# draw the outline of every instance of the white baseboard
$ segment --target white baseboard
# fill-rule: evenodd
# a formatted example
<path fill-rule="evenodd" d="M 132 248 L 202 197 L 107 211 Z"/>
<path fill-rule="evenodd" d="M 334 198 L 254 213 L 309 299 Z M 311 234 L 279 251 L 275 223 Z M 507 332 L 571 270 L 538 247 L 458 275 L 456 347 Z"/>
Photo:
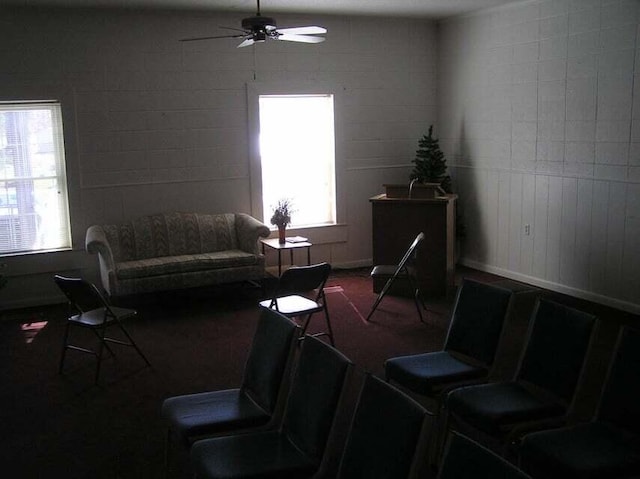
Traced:
<path fill-rule="evenodd" d="M 505 277 L 514 280 L 560 293 L 565 294 L 608 306 L 635 314 L 640 314 L 640 304 L 636 304 L 620 300 L 588 291 L 583 290 L 558 283 L 523 274 L 515 272 L 494 266 L 467 259 L 461 258 L 457 263 L 471 268 Z"/>

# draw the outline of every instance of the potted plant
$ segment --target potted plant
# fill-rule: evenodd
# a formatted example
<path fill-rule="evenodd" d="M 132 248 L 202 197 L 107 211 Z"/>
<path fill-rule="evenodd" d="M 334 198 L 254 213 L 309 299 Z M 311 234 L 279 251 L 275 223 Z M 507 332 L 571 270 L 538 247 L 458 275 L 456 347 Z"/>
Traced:
<path fill-rule="evenodd" d="M 410 180 L 416 180 L 421 183 L 428 184 L 438 184 L 445 193 L 452 193 L 451 182 L 450 176 L 446 174 L 447 170 L 446 160 L 439 146 L 439 140 L 433 136 L 433 124 L 428 129 L 428 134 L 423 136 L 418 142 L 419 149 L 416 152 L 416 156 L 413 161 L 414 168 L 410 176 Z"/>
<path fill-rule="evenodd" d="M 453 194 L 451 178 L 447 173 L 447 166 L 445 157 L 439 146 L 439 140 L 433 136 L 433 125 L 430 125 L 427 135 L 423 135 L 418 144 L 419 148 L 416 152 L 416 156 L 413 161 L 414 168 L 410 176 L 410 180 L 414 180 L 420 183 L 427 184 L 436 184 L 447 194 Z M 456 236 L 462 239 L 465 235 L 465 228 L 461 214 L 456 208 Z"/>
<path fill-rule="evenodd" d="M 283 245 L 286 241 L 286 227 L 291 223 L 291 214 L 293 213 L 292 200 L 287 198 L 279 199 L 274 209 L 270 222 L 278 228 L 279 236 L 279 243 Z"/>

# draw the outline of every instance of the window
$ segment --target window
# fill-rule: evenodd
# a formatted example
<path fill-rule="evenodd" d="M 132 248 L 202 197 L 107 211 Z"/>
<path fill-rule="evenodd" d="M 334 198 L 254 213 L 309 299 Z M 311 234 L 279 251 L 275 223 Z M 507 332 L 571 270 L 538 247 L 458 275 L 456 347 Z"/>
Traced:
<path fill-rule="evenodd" d="M 334 100 L 332 94 L 297 94 L 295 95 L 258 95 L 259 117 L 259 149 L 261 168 L 263 213 L 265 223 L 269 224 L 270 214 L 279 199 L 288 198 L 292 200 L 294 212 L 291 227 L 300 227 L 336 224 L 335 150 L 334 127 Z"/>
<path fill-rule="evenodd" d="M 71 248 L 71 243 L 64 160 L 61 108 L 58 102 L 25 102 L 21 103 L 0 103 L 0 254 Z"/>

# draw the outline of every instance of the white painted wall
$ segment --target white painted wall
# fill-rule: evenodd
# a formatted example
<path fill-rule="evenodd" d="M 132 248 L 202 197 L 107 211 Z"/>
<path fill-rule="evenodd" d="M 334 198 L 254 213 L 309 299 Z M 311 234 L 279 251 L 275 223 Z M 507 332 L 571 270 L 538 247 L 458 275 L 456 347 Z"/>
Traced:
<path fill-rule="evenodd" d="M 172 210 L 210 212 L 251 211 L 251 202 L 246 89 L 251 82 L 319 82 L 335 84 L 341 90 L 336 110 L 341 129 L 337 146 L 339 210 L 346 226 L 345 241 L 332 242 L 317 231 L 309 236 L 324 243 L 313 247 L 312 260 L 329 260 L 335 265 L 363 265 L 371 262 L 371 214 L 368 198 L 381 192 L 383 182 L 407 182 L 417 141 L 436 117 L 436 57 L 435 24 L 423 21 L 344 17 L 277 16 L 280 26 L 319 24 L 328 28 L 327 41 L 316 46 L 276 42 L 236 50 L 236 39 L 182 44 L 178 38 L 228 33 L 217 26 L 238 26 L 243 15 L 233 14 L 89 10 L 18 10 L 3 8 L 0 12 L 0 100 L 35 99 L 58 99 L 62 101 L 72 220 L 73 251 L 1 258 L 11 282 L 0 293 L 0 309 L 44 303 L 61 298 L 50 279 L 55 272 L 82 274 L 97 281 L 97 259 L 84 252 L 85 229 L 93 223 L 116 222 L 149 213 Z"/>
<path fill-rule="evenodd" d="M 438 100 L 438 134 L 455 178 L 468 233 L 463 250 L 464 264 L 637 312 L 640 308 L 640 4 L 635 0 L 534 0 L 445 21 L 439 27 Z M 531 234 L 524 234 L 528 224 Z"/>

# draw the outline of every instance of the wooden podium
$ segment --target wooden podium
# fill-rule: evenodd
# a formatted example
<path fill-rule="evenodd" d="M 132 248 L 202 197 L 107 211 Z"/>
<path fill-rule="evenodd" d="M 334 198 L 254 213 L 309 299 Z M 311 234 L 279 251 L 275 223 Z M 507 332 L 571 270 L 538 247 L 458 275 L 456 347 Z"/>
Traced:
<path fill-rule="evenodd" d="M 372 207 L 373 265 L 397 264 L 418 234 L 424 231 L 425 237 L 416 252 L 416 277 L 422 296 L 427 297 L 444 296 L 455 288 L 455 227 L 456 215 L 455 210 L 457 194 L 441 194 L 437 191 L 427 192 L 409 197 L 409 188 L 405 185 L 384 185 L 387 192 L 370 198 Z M 405 284 L 400 283 L 392 290 L 393 294 L 412 296 L 414 292 Z M 384 279 L 374 280 L 374 292 L 379 293 L 384 285 Z"/>

